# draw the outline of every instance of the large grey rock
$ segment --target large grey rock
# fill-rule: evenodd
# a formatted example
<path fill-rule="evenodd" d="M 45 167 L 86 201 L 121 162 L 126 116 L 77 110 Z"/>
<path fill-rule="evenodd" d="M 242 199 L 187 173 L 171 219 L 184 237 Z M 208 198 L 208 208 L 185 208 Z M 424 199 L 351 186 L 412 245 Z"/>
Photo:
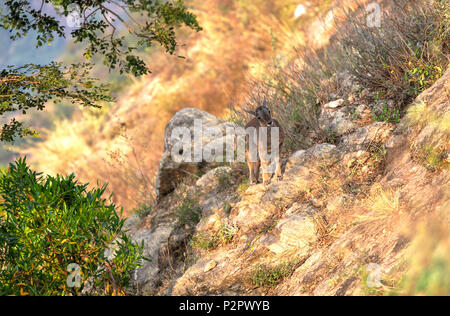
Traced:
<path fill-rule="evenodd" d="M 164 152 L 159 164 L 156 182 L 156 194 L 158 199 L 173 191 L 178 184 L 185 178 L 206 170 L 210 169 L 216 165 L 210 160 L 222 159 L 225 152 L 225 148 L 222 154 L 213 152 L 214 158 L 207 161 L 203 158 L 198 159 L 194 159 L 194 140 L 195 134 L 194 129 L 196 120 L 201 121 L 202 129 L 200 135 L 202 148 L 205 149 L 205 146 L 217 142 L 225 145 L 226 140 L 233 142 L 236 131 L 236 125 L 232 123 L 222 120 L 204 111 L 193 108 L 185 108 L 175 114 L 165 128 L 164 141 Z M 173 133 L 175 129 L 181 130 L 182 129 L 189 133 L 187 137 Z M 188 151 L 184 152 L 180 149 L 185 142 L 190 149 L 191 155 L 188 155 Z M 181 160 L 173 155 L 184 155 L 190 159 Z M 215 127 L 217 132 L 214 134 L 205 132 Z"/>

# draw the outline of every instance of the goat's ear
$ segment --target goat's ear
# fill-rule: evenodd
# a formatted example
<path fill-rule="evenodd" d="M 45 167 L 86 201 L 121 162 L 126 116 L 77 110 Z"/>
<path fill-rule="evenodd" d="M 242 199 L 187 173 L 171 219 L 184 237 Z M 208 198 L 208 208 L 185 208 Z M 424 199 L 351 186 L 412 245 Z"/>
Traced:
<path fill-rule="evenodd" d="M 254 111 L 252 111 L 244 109 L 245 112 L 254 116 L 256 116 L 256 112 Z"/>

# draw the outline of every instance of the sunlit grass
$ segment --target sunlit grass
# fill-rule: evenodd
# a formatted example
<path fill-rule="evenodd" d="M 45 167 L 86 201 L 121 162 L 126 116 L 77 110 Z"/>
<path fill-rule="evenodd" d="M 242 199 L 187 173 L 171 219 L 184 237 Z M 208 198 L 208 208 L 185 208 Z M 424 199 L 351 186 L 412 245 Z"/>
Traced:
<path fill-rule="evenodd" d="M 433 109 L 429 107 L 423 102 L 417 102 L 408 108 L 406 117 L 410 126 L 418 127 L 422 127 L 428 125 L 435 127 L 441 132 L 450 135 L 450 112 L 436 113 Z"/>
<path fill-rule="evenodd" d="M 444 218 L 434 218 L 426 225 L 424 224 L 420 225 L 418 235 L 414 240 L 407 257 L 408 263 L 408 270 L 399 289 L 394 292 L 394 294 L 411 295 L 450 295 L 450 231 L 448 223 Z"/>
<path fill-rule="evenodd" d="M 380 185 L 376 185 L 372 190 L 372 194 L 369 200 L 370 209 L 376 213 L 383 215 L 387 215 L 396 214 L 400 212 L 400 191 L 389 188 L 384 188 Z"/>

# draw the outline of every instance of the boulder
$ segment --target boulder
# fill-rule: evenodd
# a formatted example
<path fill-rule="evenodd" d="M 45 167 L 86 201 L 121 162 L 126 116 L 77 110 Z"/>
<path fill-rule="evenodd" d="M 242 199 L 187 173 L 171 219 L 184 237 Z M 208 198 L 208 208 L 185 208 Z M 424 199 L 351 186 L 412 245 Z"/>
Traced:
<path fill-rule="evenodd" d="M 377 122 L 369 125 L 358 128 L 355 132 L 344 137 L 339 145 L 339 149 L 342 151 L 352 152 L 362 150 L 367 150 L 370 145 L 376 144 L 383 143 L 391 136 L 394 126 L 394 125 L 389 123 L 383 122 Z"/>
<path fill-rule="evenodd" d="M 328 103 L 323 106 L 326 109 L 335 109 L 344 105 L 345 101 L 343 99 L 339 99 Z"/>
<path fill-rule="evenodd" d="M 225 146 L 226 141 L 234 141 L 237 131 L 235 129 L 237 125 L 220 119 L 204 111 L 193 108 L 185 108 L 175 114 L 165 128 L 164 141 L 164 152 L 159 164 L 156 181 L 156 195 L 158 200 L 174 190 L 177 185 L 185 178 L 210 169 L 218 165 L 214 162 L 218 160 L 223 160 L 225 151 L 217 153 L 212 151 L 213 157 L 206 160 L 204 154 L 199 158 L 194 157 L 194 141 L 197 139 L 201 141 L 203 150 L 207 150 L 209 144 L 221 143 Z M 183 152 L 183 148 L 188 148 L 190 151 Z M 200 121 L 201 129 L 197 128 Z M 209 133 L 213 128 L 215 132 Z M 179 158 L 183 155 L 183 159 Z"/>

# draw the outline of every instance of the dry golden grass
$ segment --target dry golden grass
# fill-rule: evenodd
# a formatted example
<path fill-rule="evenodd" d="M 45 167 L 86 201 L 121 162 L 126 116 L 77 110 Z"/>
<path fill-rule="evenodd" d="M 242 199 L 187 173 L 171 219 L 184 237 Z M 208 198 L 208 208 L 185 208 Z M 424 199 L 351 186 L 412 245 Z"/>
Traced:
<path fill-rule="evenodd" d="M 395 190 L 391 188 L 384 188 L 380 185 L 376 184 L 372 189 L 371 195 L 369 198 L 369 205 L 371 210 L 377 214 L 384 215 L 388 215 L 399 214 L 401 209 L 400 194 L 400 189 Z"/>

